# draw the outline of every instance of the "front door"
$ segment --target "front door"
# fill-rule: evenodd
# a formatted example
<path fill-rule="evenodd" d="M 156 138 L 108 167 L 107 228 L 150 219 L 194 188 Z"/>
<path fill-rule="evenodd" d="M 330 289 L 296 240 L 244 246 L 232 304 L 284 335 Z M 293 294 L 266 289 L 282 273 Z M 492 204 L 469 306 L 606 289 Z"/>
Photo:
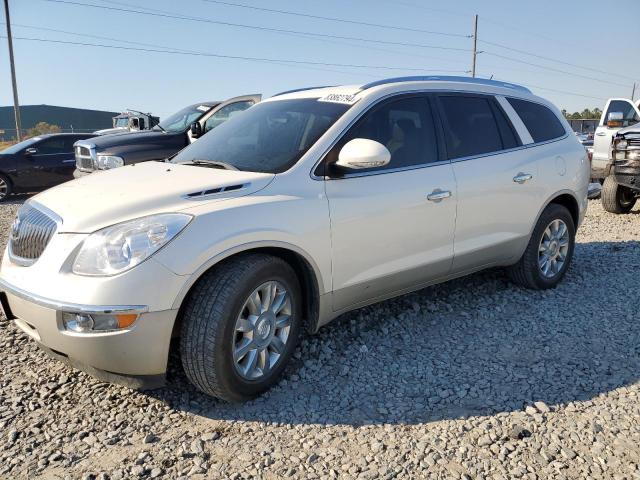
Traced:
<path fill-rule="evenodd" d="M 636 106 L 630 100 L 624 99 L 610 99 L 607 103 L 604 111 L 594 135 L 594 145 L 592 163 L 592 167 L 594 172 L 594 176 L 601 178 L 605 177 L 608 173 L 605 169 L 609 162 L 610 150 L 613 138 L 619 129 L 640 122 L 640 112 Z M 618 127 L 608 127 L 607 122 L 611 112 L 617 112 L 622 113 L 623 118 Z"/>
<path fill-rule="evenodd" d="M 29 168 L 23 172 L 24 180 L 22 183 L 25 187 L 37 190 L 57 185 L 66 181 L 73 179 L 73 171 L 75 167 L 75 161 L 73 144 L 78 138 L 65 135 L 57 135 L 59 136 L 46 137 L 41 141 L 31 146 L 31 148 L 35 148 L 35 152 L 30 154 L 26 154 L 23 161 Z"/>
<path fill-rule="evenodd" d="M 437 138 L 431 100 L 426 94 L 393 98 L 374 107 L 359 120 L 326 157 L 328 178 L 325 182 L 331 221 L 333 288 L 333 308 L 337 311 L 417 287 L 431 280 L 443 277 L 450 271 L 453 253 L 453 238 L 456 214 L 456 185 L 451 164 L 443 159 Z M 386 167 L 356 171 L 342 175 L 332 175 L 330 164 L 335 160 L 343 145 L 354 138 L 365 138 L 375 140 L 385 145 L 391 154 L 390 162 Z"/>
<path fill-rule="evenodd" d="M 214 108 L 199 120 L 202 125 L 202 132 L 204 134 L 223 123 L 232 117 L 242 112 L 255 104 L 260 102 L 261 98 L 261 95 L 245 95 L 247 96 L 235 97 L 226 101 Z M 188 132 L 189 142 L 191 143 L 196 140 L 192 137 L 190 132 Z"/>

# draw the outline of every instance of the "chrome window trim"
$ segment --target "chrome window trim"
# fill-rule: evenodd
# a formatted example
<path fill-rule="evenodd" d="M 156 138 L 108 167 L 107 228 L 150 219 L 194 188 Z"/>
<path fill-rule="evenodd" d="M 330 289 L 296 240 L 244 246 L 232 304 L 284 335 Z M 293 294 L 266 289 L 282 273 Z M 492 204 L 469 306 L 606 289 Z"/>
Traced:
<path fill-rule="evenodd" d="M 392 93 L 384 96 L 372 103 L 362 112 L 353 119 L 336 137 L 329 147 L 326 149 L 315 163 L 310 171 L 311 180 L 322 181 L 341 180 L 354 177 L 360 177 L 418 169 L 450 163 L 451 164 L 469 160 L 503 154 L 552 143 L 566 139 L 570 135 L 565 131 L 565 135 L 547 141 L 530 143 L 509 149 L 500 150 L 476 155 L 438 161 L 429 163 L 406 167 L 376 171 L 350 173 L 338 178 L 315 175 L 315 171 L 326 156 L 335 146 L 352 126 L 374 107 L 383 101 L 398 96 L 413 94 L 463 93 L 481 95 L 493 97 L 498 101 L 499 94 L 457 89 L 419 89 Z M 522 100 L 531 101 L 549 108 L 548 105 L 525 98 L 521 98 L 516 96 L 511 97 Z"/>
<path fill-rule="evenodd" d="M 29 302 L 58 311 L 62 311 L 72 313 L 99 314 L 130 313 L 144 313 L 148 311 L 148 306 L 144 305 L 91 305 L 70 303 L 51 299 L 34 294 L 20 288 L 12 285 L 0 277 L 0 290 L 4 291 Z"/>

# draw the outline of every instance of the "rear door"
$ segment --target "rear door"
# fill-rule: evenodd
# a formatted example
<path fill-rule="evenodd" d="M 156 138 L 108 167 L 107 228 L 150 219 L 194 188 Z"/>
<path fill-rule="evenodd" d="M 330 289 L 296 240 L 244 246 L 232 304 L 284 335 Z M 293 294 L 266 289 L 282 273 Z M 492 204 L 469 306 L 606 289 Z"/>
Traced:
<path fill-rule="evenodd" d="M 458 189 L 458 199 L 452 272 L 463 272 L 495 263 L 512 257 L 522 239 L 527 237 L 540 207 L 540 190 L 538 186 L 538 168 L 536 158 L 521 147 L 522 141 L 499 102 L 491 95 L 452 93 L 438 95 L 441 115 L 443 120 L 448 156 L 452 163 Z"/>
<path fill-rule="evenodd" d="M 246 95 L 248 96 L 235 97 L 224 102 L 214 108 L 199 120 L 202 126 L 203 135 L 218 126 L 234 116 L 240 113 L 261 101 L 261 95 Z M 190 132 L 188 132 L 190 142 L 196 141 L 191 136 Z"/>
<path fill-rule="evenodd" d="M 640 111 L 636 105 L 631 101 L 626 99 L 609 99 L 606 105 L 598 126 L 595 131 L 593 151 L 592 168 L 594 177 L 599 178 L 604 178 L 607 174 L 606 167 L 609 162 L 610 150 L 612 139 L 619 129 L 640 122 Z M 613 127 L 608 127 L 607 122 L 609 118 L 609 114 L 615 112 L 622 113 L 622 121 L 619 126 Z"/>

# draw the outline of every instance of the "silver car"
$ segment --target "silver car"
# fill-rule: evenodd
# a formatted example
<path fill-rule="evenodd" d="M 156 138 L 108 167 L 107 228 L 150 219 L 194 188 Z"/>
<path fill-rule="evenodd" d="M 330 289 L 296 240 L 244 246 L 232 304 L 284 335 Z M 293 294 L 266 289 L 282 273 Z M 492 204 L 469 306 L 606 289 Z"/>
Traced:
<path fill-rule="evenodd" d="M 486 268 L 503 266 L 516 284 L 535 289 L 554 288 L 567 272 L 574 250 L 575 234 L 586 210 L 590 166 L 583 149 L 558 109 L 523 87 L 502 82 L 456 77 L 395 78 L 364 85 L 307 89 L 277 95 L 234 117 L 179 153 L 170 163 L 150 162 L 111 170 L 64 184 L 33 197 L 19 210 L 1 266 L 2 304 L 8 317 L 53 356 L 104 379 L 139 387 L 157 386 L 164 380 L 172 337 L 179 336 L 180 354 L 186 375 L 202 391 L 225 400 L 240 401 L 255 397 L 277 381 L 303 332 L 314 332 L 344 312 Z"/>

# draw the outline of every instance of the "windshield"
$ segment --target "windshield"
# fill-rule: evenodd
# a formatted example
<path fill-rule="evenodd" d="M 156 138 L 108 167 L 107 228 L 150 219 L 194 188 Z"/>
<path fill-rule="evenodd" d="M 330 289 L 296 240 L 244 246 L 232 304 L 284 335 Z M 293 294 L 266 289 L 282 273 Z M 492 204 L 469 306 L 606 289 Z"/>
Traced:
<path fill-rule="evenodd" d="M 186 131 L 189 126 L 195 121 L 199 119 L 203 114 L 209 111 L 212 107 L 204 105 L 196 105 L 192 106 L 186 107 L 165 119 L 153 128 L 155 130 L 163 130 L 172 133 L 178 133 Z"/>
<path fill-rule="evenodd" d="M 42 139 L 42 137 L 33 137 L 16 144 L 9 147 L 1 151 L 0 153 L 5 154 L 13 154 L 17 153 L 23 149 L 28 147 L 36 143 Z"/>
<path fill-rule="evenodd" d="M 280 173 L 293 166 L 318 139 L 350 106 L 344 104 L 325 102 L 309 98 L 307 99 L 281 100 L 261 103 L 230 119 L 205 135 L 196 142 L 185 148 L 172 159 L 173 163 L 184 163 L 198 161 L 211 161 L 222 162 L 240 170 L 270 173 Z"/>
<path fill-rule="evenodd" d="M 128 117 L 124 118 L 117 118 L 115 123 L 115 127 L 128 127 L 128 121 L 129 121 Z"/>

